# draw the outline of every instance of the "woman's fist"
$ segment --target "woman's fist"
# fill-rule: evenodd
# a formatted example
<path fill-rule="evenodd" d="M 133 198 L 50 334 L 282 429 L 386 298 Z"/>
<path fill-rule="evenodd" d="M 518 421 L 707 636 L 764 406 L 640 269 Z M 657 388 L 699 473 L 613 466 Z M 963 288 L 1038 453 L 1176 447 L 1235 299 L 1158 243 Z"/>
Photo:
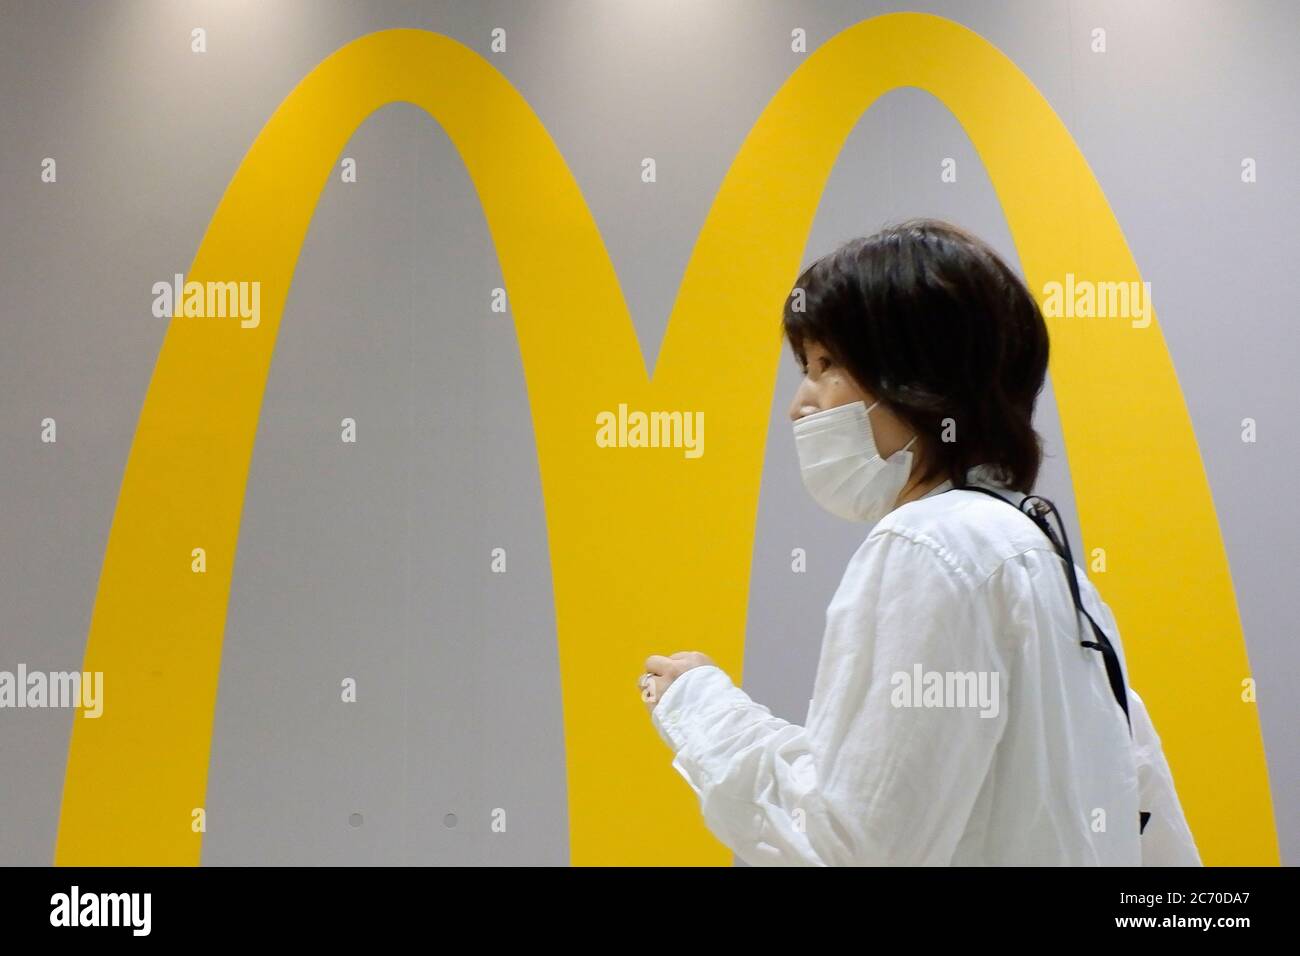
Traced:
<path fill-rule="evenodd" d="M 646 659 L 645 670 L 638 682 L 642 699 L 648 711 L 652 711 L 667 689 L 677 677 L 694 667 L 713 665 L 714 661 L 702 652 L 676 652 L 670 656 L 652 655 Z"/>

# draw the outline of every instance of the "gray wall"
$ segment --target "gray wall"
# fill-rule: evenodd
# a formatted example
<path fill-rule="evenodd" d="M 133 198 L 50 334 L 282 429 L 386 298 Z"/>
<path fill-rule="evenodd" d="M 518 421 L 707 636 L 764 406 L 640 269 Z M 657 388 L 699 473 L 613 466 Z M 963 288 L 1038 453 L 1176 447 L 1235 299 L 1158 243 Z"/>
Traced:
<path fill-rule="evenodd" d="M 180 2 L 0 3 L 0 444 L 0 669 L 80 670 L 104 549 L 131 438 L 166 325 L 150 316 L 150 284 L 186 268 L 238 162 L 282 97 L 329 52 L 370 30 L 407 25 L 445 32 L 487 55 L 491 27 L 507 27 L 510 52 L 492 58 L 548 126 L 599 223 L 646 354 L 657 355 L 680 276 L 711 200 L 750 125 L 800 60 L 788 51 L 790 28 L 805 26 L 813 46 L 860 19 L 901 8 L 937 12 L 970 26 L 1011 56 L 1055 106 L 1102 185 L 1157 303 L 1215 496 L 1255 676 L 1284 861 L 1300 864 L 1295 621 L 1297 427 L 1293 367 L 1300 348 L 1291 295 L 1300 191 L 1291 167 L 1300 151 L 1300 14 L 1290 2 L 732 2 L 690 3 Z M 393 105 L 374 115 L 344 151 L 360 164 L 357 185 L 328 184 L 305 244 L 279 336 L 248 485 L 226 633 L 210 772 L 203 863 L 567 863 L 564 757 L 551 583 L 536 457 L 518 348 L 508 319 L 484 320 L 483 295 L 503 281 L 471 182 L 443 131 L 412 107 Z M 745 689 L 784 718 L 804 719 L 827 601 L 863 531 L 821 513 L 801 488 L 786 412 L 797 378 L 787 359 L 776 387 L 754 558 Z M 887 96 L 860 121 L 831 177 L 806 255 L 905 215 L 937 215 L 967 225 L 1017 261 L 994 193 L 958 123 L 927 94 L 905 89 Z M 0 710 L 0 864 L 43 864 L 52 861 L 72 712 Z M 1070 477 L 1050 387 L 1039 410 L 1051 453 L 1040 489 L 1074 521 Z M 356 454 L 338 455 L 337 422 L 346 414 L 368 424 Z M 487 589 L 485 554 L 496 545 L 510 550 L 510 573 Z M 358 707 L 334 707 L 341 674 L 360 679 Z M 1237 164 L 1247 154 L 1259 160 L 1259 183 L 1243 188 Z M 487 832 L 493 806 L 510 808 L 509 834 Z M 809 574 L 789 575 L 792 546 L 810 550 Z M 1109 53 L 1088 52 L 1090 27 L 1107 28 Z M 958 159 L 959 183 L 939 183 L 938 160 Z M 38 181 L 42 157 L 58 159 L 58 186 Z M 659 183 L 641 185 L 638 162 L 656 156 Z M 208 29 L 209 53 L 189 52 L 191 27 Z M 1258 444 L 1239 441 L 1241 418 L 1259 420 Z M 39 421 L 58 419 L 59 443 L 40 443 Z M 1131 425 L 1143 428 L 1139 385 Z"/>

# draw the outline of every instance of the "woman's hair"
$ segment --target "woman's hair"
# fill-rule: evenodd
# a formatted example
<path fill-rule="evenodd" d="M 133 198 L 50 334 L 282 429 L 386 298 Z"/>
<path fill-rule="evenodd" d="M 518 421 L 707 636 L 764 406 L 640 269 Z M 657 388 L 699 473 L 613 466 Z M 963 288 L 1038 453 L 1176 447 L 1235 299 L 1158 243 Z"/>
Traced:
<path fill-rule="evenodd" d="M 805 268 L 785 304 L 781 329 L 802 365 L 806 365 L 805 343 L 819 344 L 867 390 L 913 428 L 925 450 L 923 482 L 943 473 L 957 487 L 965 487 L 967 469 L 982 464 L 994 468 L 994 480 L 1026 494 L 1033 489 L 1042 460 L 1042 443 L 1032 424 L 1034 405 L 1046 378 L 1050 339 L 1041 310 L 1023 282 L 986 243 L 952 224 L 930 219 L 912 219 L 847 243 Z"/>

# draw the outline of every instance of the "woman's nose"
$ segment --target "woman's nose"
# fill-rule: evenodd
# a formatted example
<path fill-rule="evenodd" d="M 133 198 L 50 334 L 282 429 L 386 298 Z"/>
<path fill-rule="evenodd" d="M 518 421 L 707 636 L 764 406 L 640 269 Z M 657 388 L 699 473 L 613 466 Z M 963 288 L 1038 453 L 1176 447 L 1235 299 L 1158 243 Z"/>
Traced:
<path fill-rule="evenodd" d="M 820 405 L 817 399 L 817 389 L 806 374 L 796 389 L 789 410 L 789 417 L 792 422 L 820 410 Z"/>
<path fill-rule="evenodd" d="M 820 410 L 818 405 L 805 395 L 801 394 L 801 392 L 796 394 L 789 410 L 789 416 L 791 421 L 797 421 L 801 418 L 814 413 Z"/>

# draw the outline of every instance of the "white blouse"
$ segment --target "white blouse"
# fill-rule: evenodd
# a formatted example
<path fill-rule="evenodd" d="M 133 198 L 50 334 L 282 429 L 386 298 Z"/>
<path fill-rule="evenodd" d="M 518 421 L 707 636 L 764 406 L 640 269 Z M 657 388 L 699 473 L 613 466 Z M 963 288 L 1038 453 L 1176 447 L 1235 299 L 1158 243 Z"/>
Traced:
<path fill-rule="evenodd" d="M 738 688 L 718 666 L 694 667 L 672 682 L 651 714 L 655 728 L 675 753 L 673 765 L 698 794 L 706 826 L 750 865 L 1201 865 L 1157 735 L 1139 696 L 1128 688 L 1132 735 L 1110 688 L 1100 652 L 1079 645 L 1095 636 L 1072 602 L 1063 563 L 1037 525 L 1004 503 L 944 483 L 922 498 L 900 506 L 876 524 L 854 555 L 830 604 L 806 727 L 779 718 Z M 1083 604 L 1125 659 L 1114 616 L 1076 563 Z M 1024 496 L 996 485 L 979 466 L 967 478 L 1018 504 Z M 1140 835 L 1139 810 L 1152 814 Z"/>

